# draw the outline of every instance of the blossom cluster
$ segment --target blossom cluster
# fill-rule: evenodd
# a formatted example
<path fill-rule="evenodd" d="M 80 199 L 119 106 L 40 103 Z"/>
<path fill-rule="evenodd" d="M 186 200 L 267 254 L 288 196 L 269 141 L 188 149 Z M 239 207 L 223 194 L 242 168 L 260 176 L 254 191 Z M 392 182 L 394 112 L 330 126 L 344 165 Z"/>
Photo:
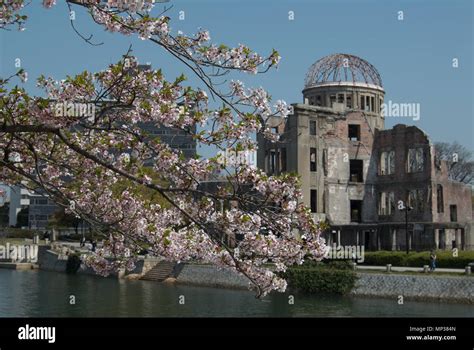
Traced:
<path fill-rule="evenodd" d="M 3 0 L 0 4 L 0 29 L 3 29 L 11 25 L 17 25 L 20 30 L 24 28 L 24 23 L 27 19 L 27 16 L 23 15 L 19 13 L 24 6 L 24 0 Z"/>
<path fill-rule="evenodd" d="M 70 214 L 78 216 L 90 224 L 96 233 L 102 235 L 104 244 L 85 261 L 103 275 L 118 269 L 132 270 L 138 255 L 144 252 L 173 261 L 201 261 L 236 271 L 247 277 L 260 297 L 274 290 L 284 291 L 287 285 L 280 273 L 293 264 L 301 264 L 306 259 L 322 259 L 326 251 L 319 224 L 301 202 L 301 194 L 297 177 L 289 174 L 270 176 L 258 169 L 241 165 L 228 170 L 217 157 L 206 159 L 185 157 L 183 152 L 163 142 L 158 136 L 147 133 L 144 124 L 172 129 L 190 137 L 198 143 L 237 153 L 256 151 L 255 133 L 261 133 L 273 140 L 267 121 L 273 118 L 284 120 L 290 111 L 284 100 L 272 105 L 269 94 L 262 88 L 247 88 L 239 81 L 232 81 L 228 95 L 220 94 L 209 82 L 206 90 L 184 86 L 184 75 L 168 82 L 160 70 L 142 69 L 136 58 L 127 54 L 118 62 L 99 72 L 86 72 L 61 80 L 40 76 L 38 86 L 45 91 L 44 97 L 32 97 L 21 87 L 8 88 L 6 80 L 0 80 L 0 103 L 2 127 L 0 131 L 0 181 L 11 184 L 27 181 L 30 188 L 41 188 Z M 95 21 L 110 31 L 138 35 L 142 38 L 157 41 L 171 52 L 201 68 L 230 69 L 254 73 L 260 69 L 278 64 L 279 56 L 276 51 L 264 58 L 243 45 L 233 48 L 210 44 L 210 34 L 203 29 L 193 36 L 171 35 L 168 17 L 153 18 L 146 12 L 151 6 L 140 7 L 143 1 L 107 1 L 83 0 L 74 2 L 89 8 Z M 70 112 L 57 114 L 57 106 L 73 106 L 79 104 L 94 104 L 94 115 Z M 201 187 L 204 181 L 225 174 L 223 184 L 213 191 Z M 219 97 L 224 102 L 220 108 L 210 108 L 208 92 Z M 6 1 L 10 12 L 21 10 L 23 1 Z M 3 16 L 1 23 L 11 23 L 15 18 Z M 56 2 L 44 0 L 43 5 L 50 9 Z M 16 75 L 25 78 L 26 71 Z"/>

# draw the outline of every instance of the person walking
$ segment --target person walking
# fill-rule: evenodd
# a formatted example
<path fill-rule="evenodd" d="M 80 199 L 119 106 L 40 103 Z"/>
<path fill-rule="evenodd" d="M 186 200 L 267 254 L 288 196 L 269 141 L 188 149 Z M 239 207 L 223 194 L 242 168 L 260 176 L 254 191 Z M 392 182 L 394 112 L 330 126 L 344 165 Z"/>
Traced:
<path fill-rule="evenodd" d="M 430 272 L 434 272 L 436 268 L 436 262 L 437 258 L 436 254 L 434 250 L 432 250 L 430 256 Z"/>

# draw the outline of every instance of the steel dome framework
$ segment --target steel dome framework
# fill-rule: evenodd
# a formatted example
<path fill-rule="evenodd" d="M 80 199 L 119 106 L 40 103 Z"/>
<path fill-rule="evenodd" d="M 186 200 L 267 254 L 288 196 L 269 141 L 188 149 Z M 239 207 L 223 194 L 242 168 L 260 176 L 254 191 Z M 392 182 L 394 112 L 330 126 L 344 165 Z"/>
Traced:
<path fill-rule="evenodd" d="M 381 77 L 376 68 L 371 64 L 362 58 L 348 54 L 333 54 L 322 58 L 315 62 L 310 68 L 306 76 L 305 83 L 305 88 L 308 88 L 329 83 L 339 83 L 343 82 L 352 83 L 363 83 L 377 86 L 383 88 Z"/>

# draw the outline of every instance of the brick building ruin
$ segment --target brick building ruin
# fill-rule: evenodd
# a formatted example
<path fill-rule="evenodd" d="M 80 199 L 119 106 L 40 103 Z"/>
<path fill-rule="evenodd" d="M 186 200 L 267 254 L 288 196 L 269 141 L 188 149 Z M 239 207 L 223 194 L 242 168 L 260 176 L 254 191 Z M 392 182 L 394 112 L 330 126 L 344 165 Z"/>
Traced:
<path fill-rule="evenodd" d="M 384 101 L 384 91 L 379 73 L 370 63 L 356 56 L 344 54 L 336 54 L 322 58 L 311 67 L 307 76 L 303 93 L 304 103 L 293 104 L 293 113 L 283 122 L 274 120 L 273 131 L 280 134 L 280 141 L 274 144 L 260 136 L 257 158 L 258 167 L 270 174 L 292 172 L 300 174 L 304 201 L 317 219 L 327 221 L 331 228 L 324 234 L 329 244 L 352 245 L 364 245 L 366 250 L 405 250 L 408 246 L 410 250 L 445 249 L 474 249 L 474 239 L 472 229 L 472 191 L 471 186 L 448 179 L 447 163 L 436 159 L 433 145 L 427 135 L 417 127 L 399 124 L 390 129 L 385 129 L 382 108 Z M 405 228 L 408 221 L 408 236 Z"/>

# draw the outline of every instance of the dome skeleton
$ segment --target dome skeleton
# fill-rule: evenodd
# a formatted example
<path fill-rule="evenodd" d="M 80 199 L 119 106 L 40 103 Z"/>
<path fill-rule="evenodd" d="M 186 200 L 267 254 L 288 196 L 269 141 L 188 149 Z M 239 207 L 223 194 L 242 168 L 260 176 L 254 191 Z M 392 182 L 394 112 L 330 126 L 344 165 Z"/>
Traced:
<path fill-rule="evenodd" d="M 361 58 L 353 55 L 345 54 L 333 54 L 322 58 L 313 64 L 310 68 L 306 76 L 305 83 L 305 88 L 308 88 L 329 83 L 341 82 L 364 83 L 377 86 L 382 88 L 383 87 L 380 75 L 375 67 L 368 62 Z"/>

